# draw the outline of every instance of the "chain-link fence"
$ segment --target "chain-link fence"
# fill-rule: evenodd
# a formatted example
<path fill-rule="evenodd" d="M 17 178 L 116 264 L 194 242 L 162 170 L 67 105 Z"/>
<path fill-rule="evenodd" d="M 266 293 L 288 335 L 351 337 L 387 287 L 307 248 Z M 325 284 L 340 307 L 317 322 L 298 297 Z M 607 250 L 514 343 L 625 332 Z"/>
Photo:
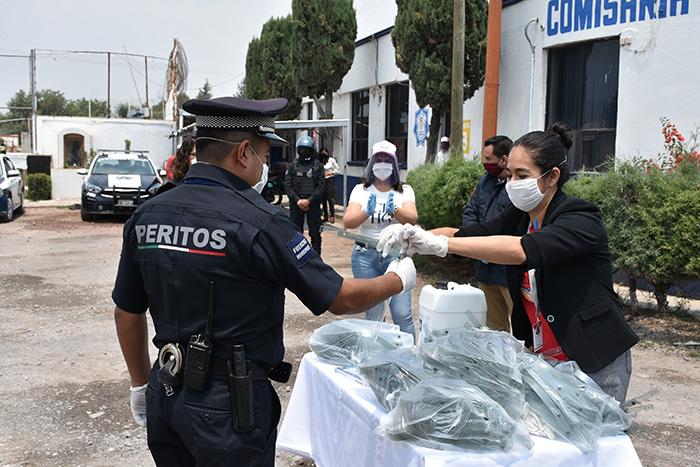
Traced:
<path fill-rule="evenodd" d="M 103 117 L 152 116 L 158 119 L 162 114 L 162 103 L 164 95 L 167 60 L 163 58 L 119 52 L 46 50 L 40 49 L 35 51 L 34 73 L 37 95 L 37 114 L 42 115 L 57 115 Z M 31 96 L 32 61 L 29 53 L 25 55 L 0 54 L 0 120 L 27 119 L 31 114 Z M 27 122 L 17 121 L 1 122 L 0 133 L 15 132 L 22 128 L 27 130 Z"/>
<path fill-rule="evenodd" d="M 0 54 L 0 136 L 3 140 L 5 148 L 9 151 L 15 151 L 24 146 L 21 135 L 29 131 L 29 121 L 31 114 L 30 81 L 30 56 L 18 54 Z M 24 93 L 17 93 L 20 89 Z"/>

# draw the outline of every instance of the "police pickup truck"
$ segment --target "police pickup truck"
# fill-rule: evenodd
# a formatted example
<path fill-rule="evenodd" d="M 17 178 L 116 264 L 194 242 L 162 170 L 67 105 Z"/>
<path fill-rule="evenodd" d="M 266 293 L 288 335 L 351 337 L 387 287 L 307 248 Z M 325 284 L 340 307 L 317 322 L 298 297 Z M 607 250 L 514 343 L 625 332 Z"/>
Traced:
<path fill-rule="evenodd" d="M 88 221 L 98 214 L 123 214 L 130 215 L 138 205 L 146 201 L 154 195 L 163 182 L 164 170 L 157 171 L 154 165 L 144 152 L 132 151 L 128 153 L 123 151 L 112 151 L 100 150 L 92 162 L 89 169 L 82 169 L 77 172 L 85 176 L 82 187 L 81 206 L 81 220 Z"/>

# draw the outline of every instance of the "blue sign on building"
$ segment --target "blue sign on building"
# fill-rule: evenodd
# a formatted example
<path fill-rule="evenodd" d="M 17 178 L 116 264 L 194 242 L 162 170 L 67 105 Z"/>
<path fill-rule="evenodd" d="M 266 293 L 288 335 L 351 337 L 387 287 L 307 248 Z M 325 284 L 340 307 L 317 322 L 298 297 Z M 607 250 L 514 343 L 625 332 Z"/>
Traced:
<path fill-rule="evenodd" d="M 660 19 L 688 14 L 690 0 L 548 0 L 547 11 L 547 35 L 551 36 L 613 25 L 632 23 L 649 19 Z"/>
<path fill-rule="evenodd" d="M 429 116 L 427 108 L 420 108 L 415 113 L 415 117 L 414 126 L 413 130 L 416 138 L 416 142 L 417 146 L 424 146 L 429 135 Z"/>

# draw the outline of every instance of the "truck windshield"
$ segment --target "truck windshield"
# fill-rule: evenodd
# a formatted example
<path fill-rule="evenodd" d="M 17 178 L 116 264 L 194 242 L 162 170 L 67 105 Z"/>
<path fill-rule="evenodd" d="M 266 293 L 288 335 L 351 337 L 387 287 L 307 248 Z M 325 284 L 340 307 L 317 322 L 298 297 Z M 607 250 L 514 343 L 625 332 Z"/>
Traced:
<path fill-rule="evenodd" d="M 149 161 L 141 159 L 116 159 L 104 158 L 96 161 L 92 173 L 94 175 L 124 174 L 143 175 L 154 175 L 155 173 L 153 168 Z"/>

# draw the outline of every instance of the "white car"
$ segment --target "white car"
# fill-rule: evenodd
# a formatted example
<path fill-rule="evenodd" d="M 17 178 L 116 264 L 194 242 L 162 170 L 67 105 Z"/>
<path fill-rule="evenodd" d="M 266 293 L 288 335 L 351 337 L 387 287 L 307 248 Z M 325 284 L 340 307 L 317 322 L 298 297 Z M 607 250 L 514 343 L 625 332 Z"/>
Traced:
<path fill-rule="evenodd" d="M 0 155 L 0 221 L 9 222 L 14 218 L 15 214 L 23 212 L 24 208 L 24 184 L 19 171 L 15 167 L 11 160 L 6 155 Z"/>
<path fill-rule="evenodd" d="M 129 215 L 142 203 L 154 196 L 163 182 L 162 177 L 166 171 L 158 171 L 150 159 L 143 152 L 101 151 L 93 160 L 89 169 L 80 169 L 77 173 L 85 176 L 82 187 L 81 208 L 81 218 L 85 221 L 91 220 L 95 215 L 104 214 L 122 214 Z"/>

